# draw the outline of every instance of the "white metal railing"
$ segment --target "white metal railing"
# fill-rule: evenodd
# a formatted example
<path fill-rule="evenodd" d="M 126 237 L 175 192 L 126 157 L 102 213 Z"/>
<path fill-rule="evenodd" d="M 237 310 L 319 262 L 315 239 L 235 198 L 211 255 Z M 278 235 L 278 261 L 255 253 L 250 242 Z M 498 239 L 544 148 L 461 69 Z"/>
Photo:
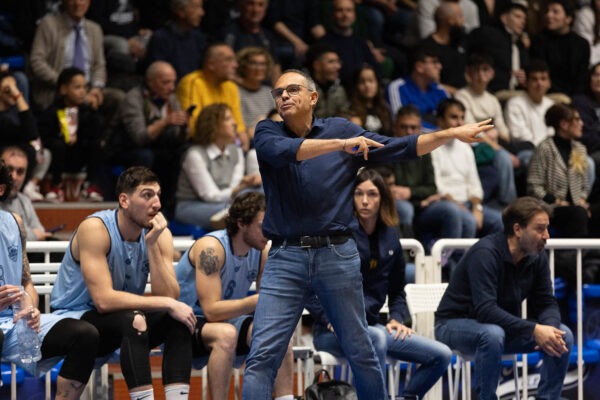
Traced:
<path fill-rule="evenodd" d="M 576 250 L 576 286 L 577 308 L 577 347 L 578 351 L 577 355 L 578 379 L 578 400 L 583 400 L 583 331 L 582 276 L 582 251 L 592 249 L 600 249 L 600 239 L 548 239 L 545 249 L 549 250 L 549 258 L 551 277 L 551 281 L 554 282 L 554 262 L 555 250 Z M 431 252 L 433 263 L 434 275 L 441 277 L 442 259 L 445 251 L 452 249 L 467 249 L 477 242 L 477 239 L 440 239 L 433 246 Z"/>
<path fill-rule="evenodd" d="M 33 282 L 40 296 L 45 296 L 45 312 L 49 312 L 49 299 L 53 284 L 61 262 L 51 262 L 50 253 L 64 254 L 68 246 L 69 241 L 31 241 L 27 243 L 27 253 L 43 253 L 43 261 L 30 264 Z M 426 260 L 424 247 L 417 239 L 401 239 L 400 242 L 404 250 L 408 251 L 414 259 L 415 269 L 415 273 L 417 281 L 424 281 L 430 272 L 426 266 Z M 174 249 L 183 252 L 189 248 L 194 243 L 194 239 L 182 238 L 173 238 Z M 147 285 L 146 292 L 149 292 L 149 285 Z M 305 382 L 305 384 L 310 384 L 310 382 Z M 440 393 L 438 398 L 442 398 Z"/>

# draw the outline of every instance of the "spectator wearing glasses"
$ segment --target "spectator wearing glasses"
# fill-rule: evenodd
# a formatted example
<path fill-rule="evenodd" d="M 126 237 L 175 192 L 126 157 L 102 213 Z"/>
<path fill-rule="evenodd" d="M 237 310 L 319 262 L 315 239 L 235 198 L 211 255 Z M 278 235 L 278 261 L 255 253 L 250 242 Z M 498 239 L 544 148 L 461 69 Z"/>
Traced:
<path fill-rule="evenodd" d="M 256 125 L 274 106 L 274 102 L 269 91 L 273 88 L 263 83 L 270 74 L 273 67 L 273 60 L 268 51 L 260 47 L 247 47 L 237 52 L 236 56 L 239 67 L 238 72 L 240 79 L 238 86 L 241 102 L 242 114 L 250 139 L 254 134 L 254 129 Z"/>
<path fill-rule="evenodd" d="M 260 283 L 260 293 L 255 314 L 251 346 L 244 375 L 243 398 L 271 399 L 273 380 L 282 361 L 309 294 L 316 294 L 339 339 L 340 345 L 353 370 L 359 399 L 386 399 L 383 375 L 368 334 L 363 297 L 359 255 L 352 234 L 358 227 L 352 208 L 353 183 L 359 168 L 370 163 L 385 163 L 416 158 L 455 138 L 468 142 L 480 141 L 475 136 L 491 127 L 487 121 L 427 135 L 392 138 L 371 133 L 343 118 L 314 118 L 314 110 L 320 98 L 315 84 L 309 75 L 297 70 L 289 70 L 278 79 L 272 92 L 283 122 L 264 120 L 257 125 L 255 142 L 267 203 L 263 227 L 264 236 L 273 241 Z"/>

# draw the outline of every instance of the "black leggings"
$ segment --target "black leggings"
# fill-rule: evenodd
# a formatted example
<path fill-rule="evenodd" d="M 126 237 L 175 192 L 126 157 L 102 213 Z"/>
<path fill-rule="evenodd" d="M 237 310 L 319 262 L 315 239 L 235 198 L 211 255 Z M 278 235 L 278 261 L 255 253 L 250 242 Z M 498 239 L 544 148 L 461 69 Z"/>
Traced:
<path fill-rule="evenodd" d="M 100 336 L 100 342 L 98 348 L 98 356 L 105 356 L 120 348 L 120 361 L 123 374 L 129 388 L 133 388 L 152 384 L 152 380 L 149 359 L 149 351 L 164 342 L 164 349 L 162 370 L 163 384 L 180 383 L 190 383 L 192 356 L 191 352 L 192 344 L 192 337 L 185 325 L 175 320 L 165 311 L 144 313 L 140 311 L 119 311 L 111 313 L 101 314 L 95 310 L 91 310 L 82 315 L 82 320 L 88 321 L 98 329 Z M 140 315 L 145 318 L 146 330 L 142 331 L 133 327 L 135 315 Z"/>
<path fill-rule="evenodd" d="M 99 334 L 97 329 L 87 322 L 71 318 L 66 318 L 57 322 L 46 335 L 41 346 L 42 359 L 50 358 L 59 356 L 64 357 L 64 362 L 59 374 L 63 378 L 77 381 L 86 384 L 94 367 L 96 352 L 99 340 Z"/>

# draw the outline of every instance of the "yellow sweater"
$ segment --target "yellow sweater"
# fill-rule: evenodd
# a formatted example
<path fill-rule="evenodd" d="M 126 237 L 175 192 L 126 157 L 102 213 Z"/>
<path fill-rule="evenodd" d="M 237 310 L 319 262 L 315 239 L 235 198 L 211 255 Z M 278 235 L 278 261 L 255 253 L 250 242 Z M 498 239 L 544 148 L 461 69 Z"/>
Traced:
<path fill-rule="evenodd" d="M 227 81 L 222 83 L 216 87 L 209 86 L 204 78 L 202 70 L 196 70 L 184 76 L 178 84 L 176 93 L 178 99 L 184 110 L 193 105 L 197 106 L 191 116 L 188 125 L 189 136 L 193 136 L 195 132 L 197 119 L 202 109 L 210 104 L 221 103 L 227 104 L 231 109 L 232 113 L 237 125 L 237 131 L 242 132 L 246 130 L 243 120 L 239 93 L 237 85 L 231 81 Z"/>

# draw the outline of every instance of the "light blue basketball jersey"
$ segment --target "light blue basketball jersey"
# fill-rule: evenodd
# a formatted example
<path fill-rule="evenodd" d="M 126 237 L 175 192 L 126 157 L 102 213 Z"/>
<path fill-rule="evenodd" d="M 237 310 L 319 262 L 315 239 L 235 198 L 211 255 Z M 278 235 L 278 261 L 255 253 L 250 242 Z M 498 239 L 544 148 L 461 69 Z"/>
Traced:
<path fill-rule="evenodd" d="M 219 240 L 224 249 L 225 255 L 224 266 L 220 271 L 220 275 L 222 283 L 222 299 L 224 300 L 245 298 L 248 294 L 248 291 L 251 285 L 257 278 L 260 266 L 261 256 L 261 251 L 251 248 L 248 254 L 240 257 L 233 254 L 232 248 L 229 237 L 226 230 L 220 230 L 207 234 Z M 180 289 L 180 296 L 179 300 L 193 307 L 194 311 L 196 315 L 203 315 L 199 302 L 196 287 L 196 271 L 189 259 L 189 254 L 190 248 L 184 254 L 175 269 Z"/>
<path fill-rule="evenodd" d="M 145 240 L 147 229 L 143 229 L 137 242 L 129 242 L 124 240 L 118 228 L 117 210 L 104 210 L 92 214 L 87 218 L 101 218 L 108 232 L 110 239 L 110 250 L 107 256 L 107 260 L 114 290 L 118 290 L 140 295 L 144 293 L 149 273 L 149 263 Z M 85 311 L 95 308 L 82 275 L 80 263 L 75 260 L 71 252 L 71 242 L 63 258 L 51 295 L 51 307 L 56 313 L 69 315 L 74 317 L 83 315 Z"/>
<path fill-rule="evenodd" d="M 8 284 L 18 286 L 22 284 L 22 270 L 23 266 L 22 251 L 22 246 L 20 232 L 18 224 L 15 218 L 11 213 L 4 211 L 0 211 L 0 250 L 0 286 Z M 13 312 L 11 307 L 8 307 L 0 312 L 0 317 L 10 317 L 12 320 Z"/>
<path fill-rule="evenodd" d="M 22 283 L 23 260 L 22 257 L 22 244 L 18 224 L 14 216 L 10 212 L 0 211 L 0 249 L 4 249 L 0 252 L 0 286 L 7 284 L 18 286 Z M 2 358 L 27 369 L 32 375 L 41 374 L 51 368 L 61 358 L 53 358 L 30 364 L 22 364 L 19 357 L 17 333 L 13 321 L 13 310 L 11 306 L 0 312 L 0 329 L 4 335 L 4 340 L 2 348 L 0 349 Z M 39 331 L 40 342 L 43 342 L 45 336 L 49 331 L 62 317 L 49 314 L 42 314 L 40 322 L 40 333 Z"/>

